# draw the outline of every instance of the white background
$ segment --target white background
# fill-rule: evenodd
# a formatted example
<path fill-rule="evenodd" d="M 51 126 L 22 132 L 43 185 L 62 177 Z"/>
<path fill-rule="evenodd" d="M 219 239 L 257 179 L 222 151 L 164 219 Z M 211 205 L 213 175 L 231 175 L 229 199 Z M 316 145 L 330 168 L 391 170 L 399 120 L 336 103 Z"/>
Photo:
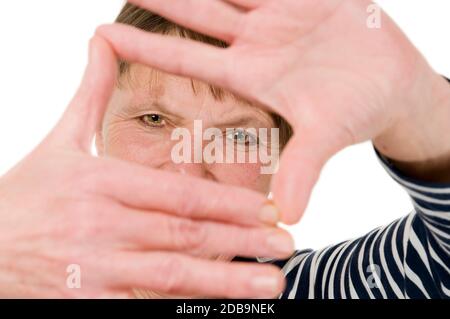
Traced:
<path fill-rule="evenodd" d="M 2 1 L 0 25 L 0 176 L 32 149 L 46 134 L 57 121 L 76 89 L 85 66 L 87 55 L 87 43 L 98 24 L 113 21 L 123 4 L 121 0 L 23 0 L 19 1 Z M 326 167 L 316 188 L 311 202 L 304 218 L 300 224 L 292 228 L 299 248 L 320 248 L 329 244 L 362 235 L 374 228 L 385 224 L 409 212 L 411 207 L 408 197 L 384 172 L 377 161 L 369 143 L 349 148 L 332 159 Z M 440 74 L 450 75 L 450 31 L 450 0 L 384 0 L 378 2 L 397 22 L 426 57 Z"/>

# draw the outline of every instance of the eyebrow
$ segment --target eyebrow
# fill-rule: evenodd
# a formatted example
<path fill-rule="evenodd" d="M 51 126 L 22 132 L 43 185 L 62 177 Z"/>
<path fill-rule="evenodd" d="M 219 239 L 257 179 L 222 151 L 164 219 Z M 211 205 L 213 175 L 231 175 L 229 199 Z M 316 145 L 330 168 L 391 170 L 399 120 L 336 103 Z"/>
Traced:
<path fill-rule="evenodd" d="M 229 127 L 241 128 L 250 127 L 268 127 L 275 126 L 276 124 L 271 114 L 266 112 L 261 109 L 255 107 L 253 112 L 248 109 L 247 108 L 246 113 L 240 116 L 236 116 L 223 122 L 218 125 L 224 127 L 226 126 Z"/>
<path fill-rule="evenodd" d="M 263 127 L 272 126 L 276 123 L 274 123 L 270 114 L 258 110 L 258 113 L 264 117 L 264 119 L 259 118 L 254 114 L 247 111 L 244 115 L 235 117 L 222 122 L 217 122 L 212 125 L 217 127 L 224 128 L 236 128 L 255 127 Z M 174 117 L 180 121 L 185 120 L 185 117 L 175 111 L 176 107 L 171 106 L 165 102 L 156 100 L 146 102 L 137 104 L 126 104 L 125 109 L 126 111 L 138 114 L 147 111 L 159 111 L 167 115 Z"/>
<path fill-rule="evenodd" d="M 249 115 L 246 115 L 242 117 L 237 117 L 236 119 L 232 119 L 219 123 L 214 124 L 219 127 L 229 128 L 233 128 L 260 127 L 266 127 L 268 123 L 266 123 L 266 121 L 253 117 Z M 254 124 L 258 124 L 259 125 L 254 125 Z"/>
<path fill-rule="evenodd" d="M 159 111 L 167 115 L 169 115 L 178 118 L 176 119 L 181 119 L 185 118 L 171 109 L 175 109 L 176 108 L 172 108 L 167 104 L 163 102 L 159 101 L 149 101 L 151 102 L 139 103 L 136 104 L 132 103 L 128 104 L 124 107 L 126 112 L 137 113 L 135 114 L 151 111 Z"/>

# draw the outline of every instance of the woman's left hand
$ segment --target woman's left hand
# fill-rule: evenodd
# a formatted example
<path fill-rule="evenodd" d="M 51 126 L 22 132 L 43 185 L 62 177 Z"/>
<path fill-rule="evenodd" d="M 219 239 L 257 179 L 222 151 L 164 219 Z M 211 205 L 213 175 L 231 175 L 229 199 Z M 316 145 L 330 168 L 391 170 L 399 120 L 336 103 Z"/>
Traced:
<path fill-rule="evenodd" d="M 400 161 L 420 162 L 450 154 L 450 144 L 447 137 L 450 124 L 450 91 L 445 80 L 435 73 L 420 54 L 389 17 L 380 12 L 380 28 L 370 25 L 370 10 L 374 10 L 375 18 L 378 7 L 368 0 L 207 0 L 132 0 L 131 2 L 155 12 L 179 24 L 227 42 L 231 47 L 221 49 L 182 39 L 152 34 L 122 25 L 103 26 L 96 32 L 111 42 L 119 55 L 132 62 L 143 63 L 170 73 L 197 78 L 230 90 L 285 117 L 294 127 L 295 135 L 283 153 L 280 169 L 272 184 L 275 201 L 283 213 L 282 220 L 287 223 L 297 222 L 305 208 L 312 189 L 325 162 L 337 152 L 349 145 L 372 139 L 377 147 L 386 155 Z"/>

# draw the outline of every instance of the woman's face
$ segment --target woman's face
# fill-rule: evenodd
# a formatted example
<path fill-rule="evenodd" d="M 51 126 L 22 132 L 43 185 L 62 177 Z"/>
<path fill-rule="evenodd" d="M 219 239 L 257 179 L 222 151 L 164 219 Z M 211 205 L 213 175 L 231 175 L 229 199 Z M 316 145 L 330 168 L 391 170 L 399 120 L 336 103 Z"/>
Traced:
<path fill-rule="evenodd" d="M 148 167 L 188 174 L 226 184 L 236 185 L 264 193 L 268 191 L 271 175 L 261 173 L 261 162 L 258 156 L 256 161 L 249 162 L 250 152 L 258 152 L 258 138 L 251 129 L 267 128 L 269 130 L 275 126 L 270 114 L 227 95 L 221 100 L 216 99 L 205 84 L 191 82 L 191 80 L 162 73 L 140 65 L 132 65 L 127 73 L 123 75 L 120 88 L 116 88 L 105 116 L 102 131 L 98 132 L 97 147 L 99 155 L 114 157 L 138 163 Z M 212 140 L 204 140 L 200 143 L 202 132 L 209 128 L 218 128 L 222 139 L 219 145 L 236 145 L 235 153 L 244 152 L 246 157 L 245 163 L 233 163 L 194 161 L 194 154 L 205 154 L 205 149 Z M 191 143 L 186 144 L 190 149 L 192 161 L 180 163 L 174 160 L 174 148 L 182 140 L 170 138 L 175 128 L 184 128 L 191 136 Z M 214 152 L 225 152 L 225 146 L 209 154 L 218 154 Z M 225 132 L 230 129 L 238 129 L 233 132 Z M 198 131 L 200 122 L 203 131 Z"/>
<path fill-rule="evenodd" d="M 188 174 L 226 184 L 236 185 L 264 193 L 268 192 L 271 175 L 261 173 L 262 164 L 258 155 L 256 161 L 241 163 L 208 163 L 204 161 L 194 163 L 194 153 L 199 151 L 205 155 L 204 150 L 211 141 L 205 140 L 200 146 L 192 140 L 202 138 L 194 122 L 201 121 L 202 131 L 216 127 L 222 139 L 216 151 L 225 152 L 225 146 L 227 141 L 239 148 L 234 153 L 243 152 L 249 159 L 252 152 L 258 152 L 261 147 L 269 144 L 246 132 L 254 128 L 257 132 L 261 128 L 271 129 L 275 127 L 272 117 L 260 109 L 238 101 L 229 95 L 220 100 L 215 99 L 208 86 L 200 83 L 192 83 L 191 80 L 154 71 L 141 65 L 132 65 L 127 73 L 123 75 L 120 87 L 116 88 L 104 118 L 102 129 L 97 135 L 96 140 L 98 155 L 114 157 L 144 165 L 148 167 Z M 192 139 L 191 148 L 191 163 L 179 163 L 173 159 L 173 149 L 181 141 L 170 138 L 175 128 L 184 128 L 185 132 L 189 132 Z M 136 289 L 134 292 L 137 298 L 152 298 L 169 297 L 149 291 Z M 231 260 L 232 256 L 204 256 L 213 259 Z M 230 134 L 225 131 L 231 128 L 245 129 L 235 131 Z"/>

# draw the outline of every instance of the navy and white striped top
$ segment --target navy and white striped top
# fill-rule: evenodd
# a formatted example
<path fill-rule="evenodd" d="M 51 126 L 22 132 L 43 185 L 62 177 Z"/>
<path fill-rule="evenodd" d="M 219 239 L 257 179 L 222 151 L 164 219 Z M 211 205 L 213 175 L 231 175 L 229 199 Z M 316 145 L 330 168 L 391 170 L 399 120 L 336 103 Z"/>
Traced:
<path fill-rule="evenodd" d="M 287 279 L 287 287 L 280 298 L 306 298 L 325 299 L 360 298 L 364 299 L 407 298 L 450 298 L 450 182 L 446 185 L 416 181 L 403 175 L 388 161 L 380 157 L 381 162 L 393 179 L 399 183 L 411 196 L 415 210 L 408 215 L 386 226 L 374 230 L 364 236 L 354 240 L 344 242 L 318 251 L 306 250 L 298 251 L 287 261 L 268 261 L 281 267 Z"/>

